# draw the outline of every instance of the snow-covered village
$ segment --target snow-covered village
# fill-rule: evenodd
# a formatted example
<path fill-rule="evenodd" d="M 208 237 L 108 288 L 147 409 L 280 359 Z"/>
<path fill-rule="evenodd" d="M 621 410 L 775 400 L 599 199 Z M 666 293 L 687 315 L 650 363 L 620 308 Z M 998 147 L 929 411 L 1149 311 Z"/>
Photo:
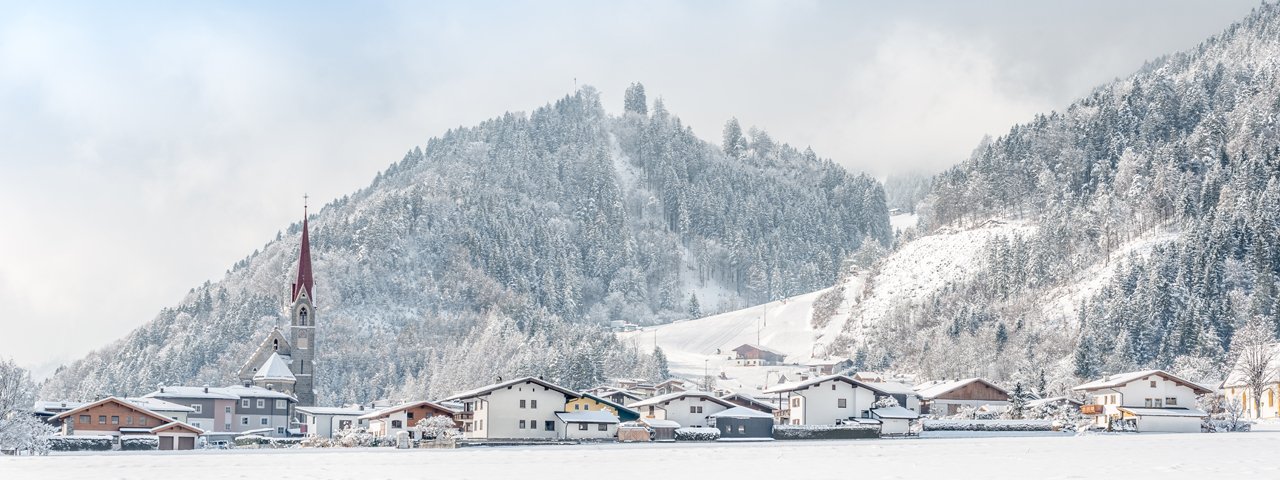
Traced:
<path fill-rule="evenodd" d="M 1280 33 L 1280 4 L 1256 0 L 1119 2 L 982 2 L 228 2 L 224 3 L 52 2 L 0 5 L 0 315 L 0 479 L 113 478 L 641 478 L 846 478 L 1280 478 L 1280 465 L 1263 452 L 1280 444 Z"/>

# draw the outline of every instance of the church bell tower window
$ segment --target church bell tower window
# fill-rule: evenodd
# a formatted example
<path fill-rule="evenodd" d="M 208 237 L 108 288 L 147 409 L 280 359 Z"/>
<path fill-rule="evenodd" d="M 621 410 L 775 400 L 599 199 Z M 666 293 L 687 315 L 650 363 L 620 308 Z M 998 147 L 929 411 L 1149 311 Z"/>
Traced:
<path fill-rule="evenodd" d="M 299 326 L 307 326 L 308 314 L 306 308 L 302 308 L 299 312 Z"/>

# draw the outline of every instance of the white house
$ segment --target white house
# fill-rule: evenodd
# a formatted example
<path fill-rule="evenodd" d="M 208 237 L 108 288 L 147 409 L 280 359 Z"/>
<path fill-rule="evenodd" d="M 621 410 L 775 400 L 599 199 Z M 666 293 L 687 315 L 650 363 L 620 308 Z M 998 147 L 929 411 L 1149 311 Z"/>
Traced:
<path fill-rule="evenodd" d="M 919 413 L 921 406 L 920 397 L 912 386 L 897 382 L 863 382 L 868 386 L 885 394 L 895 399 L 899 405 L 913 412 Z"/>
<path fill-rule="evenodd" d="M 417 422 L 435 416 L 444 416 L 453 419 L 457 412 L 451 409 L 430 401 L 416 401 L 401 404 L 371 412 L 367 412 L 356 419 L 368 422 L 368 432 L 376 436 L 395 438 L 401 432 L 407 432 L 408 438 L 417 439 Z"/>
<path fill-rule="evenodd" d="M 894 407 L 874 408 L 870 411 L 871 418 L 881 421 L 881 435 L 905 435 L 911 433 L 911 426 L 919 417 L 918 413 L 901 406 Z"/>
<path fill-rule="evenodd" d="M 737 406 L 710 393 L 698 391 L 685 391 L 656 396 L 639 402 L 631 403 L 628 407 L 639 412 L 643 419 L 650 419 L 674 421 L 684 427 L 705 427 L 709 426 L 708 416 Z"/>
<path fill-rule="evenodd" d="M 561 424 L 561 439 L 610 439 L 616 437 L 619 418 L 608 411 L 598 410 L 582 410 L 570 412 L 560 412 L 555 414 Z"/>
<path fill-rule="evenodd" d="M 1160 370 L 1147 370 L 1109 376 L 1074 387 L 1073 390 L 1083 392 L 1091 396 L 1092 404 L 1081 406 L 1082 414 L 1094 416 L 1095 425 L 1112 429 L 1126 428 L 1141 432 L 1200 432 L 1202 420 L 1207 414 L 1195 406 L 1198 395 L 1212 392 L 1208 389 Z"/>
<path fill-rule="evenodd" d="M 766 389 L 764 393 L 778 395 L 778 404 L 781 408 L 774 413 L 780 423 L 795 425 L 834 425 L 840 420 L 868 418 L 878 396 L 887 395 L 870 386 L 843 375 L 831 375 L 811 379 L 806 381 L 783 384 Z"/>
<path fill-rule="evenodd" d="M 312 435 L 331 439 L 335 434 L 350 428 L 368 428 L 368 421 L 358 418 L 371 412 L 359 407 L 307 407 L 297 406 L 294 410 L 300 418 L 302 434 L 306 436 Z"/>
<path fill-rule="evenodd" d="M 580 397 L 578 393 L 535 377 L 525 377 L 494 384 L 470 391 L 457 394 L 443 400 L 462 402 L 463 410 L 454 417 L 462 424 L 465 437 L 479 439 L 561 439 L 561 421 L 555 413 L 564 413 L 563 407 L 571 400 Z"/>

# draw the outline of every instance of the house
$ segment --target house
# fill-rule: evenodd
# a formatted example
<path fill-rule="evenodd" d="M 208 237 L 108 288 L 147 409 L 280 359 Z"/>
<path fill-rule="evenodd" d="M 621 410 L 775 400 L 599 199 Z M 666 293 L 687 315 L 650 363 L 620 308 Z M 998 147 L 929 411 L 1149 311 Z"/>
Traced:
<path fill-rule="evenodd" d="M 1112 375 L 1074 387 L 1073 390 L 1090 395 L 1093 403 L 1081 406 L 1081 414 L 1094 416 L 1094 425 L 1112 430 L 1122 429 L 1143 432 L 1200 432 L 1202 420 L 1208 415 L 1195 406 L 1198 395 L 1213 393 L 1210 389 L 1160 370 L 1147 370 Z"/>
<path fill-rule="evenodd" d="M 118 440 L 120 436 L 142 435 L 151 435 L 154 428 L 173 423 L 173 420 L 117 397 L 108 397 L 58 414 L 53 418 L 62 424 L 61 435 L 110 435 Z"/>
<path fill-rule="evenodd" d="M 866 383 L 877 382 L 885 382 L 886 380 L 885 376 L 879 372 L 859 371 L 850 376 L 855 380 Z"/>
<path fill-rule="evenodd" d="M 186 423 L 207 432 L 238 432 L 234 411 L 240 398 L 219 388 L 178 386 L 161 386 L 157 391 L 146 394 L 141 398 L 152 398 L 175 404 L 187 406 L 193 410 L 188 413 Z"/>
<path fill-rule="evenodd" d="M 921 406 L 920 397 L 912 386 L 897 382 L 863 382 L 871 387 L 882 392 L 895 399 L 899 405 L 911 411 L 919 413 Z"/>
<path fill-rule="evenodd" d="M 368 431 L 375 436 L 395 438 L 400 432 L 407 432 L 409 439 L 416 439 L 416 426 L 418 421 L 435 416 L 444 416 L 453 419 L 458 412 L 426 400 L 406 403 L 360 415 L 357 419 L 368 423 Z"/>
<path fill-rule="evenodd" d="M 910 434 L 912 425 L 919 417 L 918 413 L 901 406 L 890 407 L 874 408 L 870 410 L 870 417 L 880 421 L 881 425 L 881 435 L 906 435 Z"/>
<path fill-rule="evenodd" d="M 767 413 L 772 414 L 776 408 L 773 404 L 765 402 L 745 393 L 733 393 L 719 397 L 721 399 L 742 407 L 750 408 Z"/>
<path fill-rule="evenodd" d="M 847 358 L 836 358 L 832 359 L 815 360 L 805 364 L 811 374 L 815 376 L 821 376 L 837 374 L 853 367 L 854 362 Z"/>
<path fill-rule="evenodd" d="M 878 398 L 886 394 L 852 378 L 842 375 L 831 375 L 780 385 L 764 390 L 766 394 L 777 395 L 779 408 L 774 414 L 779 423 L 794 425 L 833 425 L 840 421 L 862 418 L 869 418 L 870 412 Z"/>
<path fill-rule="evenodd" d="M 579 397 L 578 393 L 535 377 L 525 377 L 507 381 L 503 381 L 473 390 L 457 394 L 443 400 L 461 402 L 464 407 L 455 417 L 463 426 L 465 437 L 475 439 L 555 439 L 562 438 L 557 425 L 563 422 L 554 414 L 564 412 L 563 407 L 572 399 Z"/>
<path fill-rule="evenodd" d="M 615 438 L 620 418 L 605 410 L 580 410 L 578 411 L 559 412 L 554 414 L 561 423 L 561 439 L 610 439 Z"/>
<path fill-rule="evenodd" d="M 708 417 L 712 414 L 738 406 L 727 401 L 721 399 L 707 392 L 691 391 L 685 391 L 656 396 L 628 405 L 629 408 L 639 411 L 642 416 L 642 420 L 647 419 L 666 420 L 678 423 L 682 427 L 705 427 L 709 425 Z"/>
<path fill-rule="evenodd" d="M 566 412 L 589 411 L 604 411 L 615 416 L 622 422 L 638 420 L 640 416 L 638 412 L 618 403 L 606 398 L 589 393 L 582 393 L 581 397 L 571 400 L 566 404 L 564 409 Z"/>
<path fill-rule="evenodd" d="M 62 421 L 53 419 L 59 414 L 83 406 L 86 402 L 48 401 L 36 401 L 32 408 L 32 414 L 36 417 L 56 427 L 61 428 Z"/>
<path fill-rule="evenodd" d="M 300 420 L 300 428 L 302 435 L 307 436 L 312 435 L 325 438 L 332 438 L 338 433 L 348 429 L 357 428 L 368 428 L 368 421 L 358 418 L 370 412 L 361 407 L 305 407 L 299 406 L 294 409 Z"/>
<path fill-rule="evenodd" d="M 740 366 L 749 366 L 776 365 L 784 362 L 786 355 L 759 345 L 751 344 L 744 344 L 734 349 L 736 364 Z"/>
<path fill-rule="evenodd" d="M 648 398 L 632 391 L 621 389 L 611 389 L 593 392 L 597 396 L 608 400 L 620 405 L 625 405 Z"/>
<path fill-rule="evenodd" d="M 1007 407 L 1009 402 L 1009 392 L 981 378 L 969 378 L 960 380 L 929 382 L 913 387 L 921 402 L 920 413 L 941 416 L 957 415 L 962 407 L 971 407 L 978 410 L 984 407 L 988 409 Z"/>
<path fill-rule="evenodd" d="M 671 378 L 658 383 L 654 386 L 652 395 L 664 395 L 672 393 L 686 391 L 691 389 L 684 380 L 681 379 Z"/>
<path fill-rule="evenodd" d="M 194 450 L 199 437 L 205 433 L 200 429 L 179 421 L 174 421 L 150 430 L 151 434 L 158 438 L 158 450 Z"/>
<path fill-rule="evenodd" d="M 712 425 L 720 431 L 720 439 L 757 439 L 761 440 L 772 439 L 772 433 L 774 422 L 773 415 L 756 409 L 742 406 L 737 406 L 709 415 Z"/>
<path fill-rule="evenodd" d="M 178 404 L 155 398 L 139 397 L 130 397 L 124 399 L 130 403 L 147 409 L 150 411 L 167 417 L 174 421 L 180 422 L 189 425 L 189 415 L 194 412 L 194 408 L 187 406 Z"/>
<path fill-rule="evenodd" d="M 1261 359 L 1270 354 L 1271 358 L 1267 368 L 1268 374 L 1262 391 L 1256 400 L 1258 404 L 1256 409 L 1254 395 L 1243 377 L 1241 368 L 1233 368 L 1228 376 L 1221 386 L 1222 393 L 1226 400 L 1238 400 L 1246 418 L 1271 419 L 1280 418 L 1280 393 L 1280 354 L 1263 353 L 1257 358 Z M 1280 344 L 1275 344 L 1269 347 L 1273 349 L 1280 348 Z"/>
<path fill-rule="evenodd" d="M 294 408 L 299 401 L 292 395 L 269 388 L 257 386 L 232 386 L 219 389 L 224 393 L 235 396 L 237 400 L 232 428 L 238 432 L 268 430 L 260 435 L 271 437 L 285 437 L 302 434 L 295 416 Z"/>

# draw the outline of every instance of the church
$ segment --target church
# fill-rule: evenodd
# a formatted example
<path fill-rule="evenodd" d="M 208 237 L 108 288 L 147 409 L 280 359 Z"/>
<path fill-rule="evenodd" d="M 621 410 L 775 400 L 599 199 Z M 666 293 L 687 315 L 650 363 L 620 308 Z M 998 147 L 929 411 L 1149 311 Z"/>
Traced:
<path fill-rule="evenodd" d="M 280 391 L 295 396 L 298 406 L 315 406 L 314 384 L 315 332 L 316 318 L 314 302 L 314 287 L 309 242 L 309 230 L 305 205 L 297 275 L 290 291 L 288 336 L 278 325 L 269 332 L 237 374 L 242 385 L 251 385 Z"/>

